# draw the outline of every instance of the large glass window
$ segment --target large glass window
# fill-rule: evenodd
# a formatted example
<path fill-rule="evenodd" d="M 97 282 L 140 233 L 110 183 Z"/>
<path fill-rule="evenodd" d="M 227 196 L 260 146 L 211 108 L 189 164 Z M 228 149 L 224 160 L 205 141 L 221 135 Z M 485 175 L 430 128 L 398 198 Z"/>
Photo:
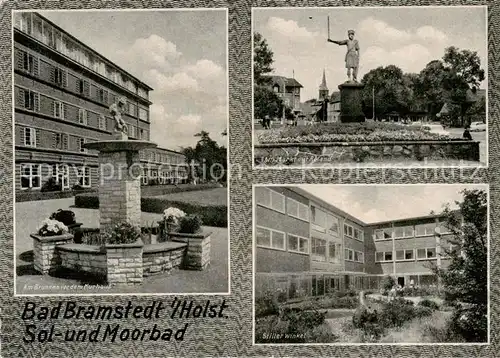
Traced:
<path fill-rule="evenodd" d="M 312 258 L 317 261 L 326 261 L 326 247 L 327 243 L 326 240 L 324 240 L 316 238 L 312 238 L 311 241 L 311 248 Z"/>
<path fill-rule="evenodd" d="M 303 253 L 308 253 L 309 250 L 308 245 L 308 239 L 306 238 L 300 237 L 295 235 L 287 234 L 288 242 L 288 250 L 291 251 Z"/>
<path fill-rule="evenodd" d="M 412 249 L 405 249 L 401 250 L 397 250 L 396 253 L 396 260 L 400 261 L 409 260 L 413 260 L 414 258 L 414 250 Z"/>
<path fill-rule="evenodd" d="M 90 187 L 91 185 L 91 175 L 90 168 L 85 166 L 78 168 L 78 183 L 83 187 Z"/>
<path fill-rule="evenodd" d="M 415 226 L 415 232 L 416 236 L 427 236 L 434 235 L 435 231 L 436 225 L 435 223 L 431 223 L 427 224 L 420 224 Z"/>
<path fill-rule="evenodd" d="M 334 236 L 338 237 L 339 233 L 339 219 L 336 217 L 332 215 L 328 215 L 327 220 L 328 218 L 328 233 Z"/>
<path fill-rule="evenodd" d="M 257 227 L 256 235 L 257 245 L 276 249 L 285 250 L 285 233 L 266 228 L 261 227 Z"/>
<path fill-rule="evenodd" d="M 311 206 L 311 220 L 313 224 L 312 228 L 318 231 L 325 232 L 326 230 L 326 213 L 322 210 L 317 207 L 313 206 Z"/>
<path fill-rule="evenodd" d="M 40 189 L 41 185 L 41 164 L 21 164 L 21 189 Z"/>
<path fill-rule="evenodd" d="M 268 188 L 262 187 L 256 187 L 255 190 L 257 203 L 263 206 L 265 206 L 283 213 L 285 213 L 285 196 L 282 194 Z"/>
<path fill-rule="evenodd" d="M 376 241 L 381 240 L 387 240 L 392 239 L 392 228 L 388 228 L 386 229 L 381 229 L 375 230 L 375 239 Z"/>
<path fill-rule="evenodd" d="M 394 237 L 397 238 L 404 238 L 413 237 L 413 226 L 406 226 L 402 227 L 395 227 L 394 230 Z"/>
<path fill-rule="evenodd" d="M 36 129 L 34 128 L 33 128 L 28 127 L 24 128 L 24 145 L 30 147 L 36 147 L 36 141 L 37 143 L 36 136 Z"/>
<path fill-rule="evenodd" d="M 290 216 L 298 218 L 304 220 L 308 221 L 308 209 L 307 205 L 301 203 L 291 198 L 287 198 L 287 212 Z"/>

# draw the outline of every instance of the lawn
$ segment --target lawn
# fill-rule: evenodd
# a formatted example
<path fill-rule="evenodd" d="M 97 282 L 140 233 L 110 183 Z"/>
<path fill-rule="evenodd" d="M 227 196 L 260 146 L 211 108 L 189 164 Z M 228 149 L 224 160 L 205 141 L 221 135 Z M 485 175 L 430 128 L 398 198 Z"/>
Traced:
<path fill-rule="evenodd" d="M 203 205 L 227 205 L 228 192 L 228 188 L 222 187 L 224 188 L 218 188 L 196 191 L 189 191 L 156 196 L 154 197 L 165 199 L 171 201 L 178 201 L 187 202 L 192 204 Z"/>
<path fill-rule="evenodd" d="M 79 279 L 48 276 L 43 276 L 34 271 L 33 267 L 32 240 L 29 235 L 37 230 L 39 223 L 53 212 L 60 208 L 74 210 L 77 222 L 82 222 L 84 227 L 99 227 L 99 209 L 72 208 L 74 198 L 15 203 L 15 209 L 16 218 L 15 223 L 16 287 L 16 294 L 47 294 L 70 293 L 66 290 L 61 290 L 60 286 L 66 286 L 80 283 Z M 87 290 L 83 293 L 202 293 L 221 293 L 228 292 L 229 258 L 228 244 L 229 240 L 227 228 L 212 227 L 204 226 L 202 230 L 212 232 L 211 241 L 211 264 L 205 271 L 192 271 L 178 270 L 169 276 L 158 275 L 146 278 L 140 286 Z M 155 222 L 161 218 L 161 214 L 141 212 L 141 220 L 143 225 Z M 35 285 L 47 286 L 43 291 L 30 291 L 27 287 Z"/>

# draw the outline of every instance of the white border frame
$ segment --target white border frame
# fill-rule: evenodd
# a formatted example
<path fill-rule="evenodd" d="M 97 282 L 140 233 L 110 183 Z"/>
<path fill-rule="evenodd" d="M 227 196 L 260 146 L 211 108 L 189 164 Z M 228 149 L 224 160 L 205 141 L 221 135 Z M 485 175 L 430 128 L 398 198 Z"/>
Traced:
<path fill-rule="evenodd" d="M 252 105 L 251 116 L 252 145 L 251 156 L 253 170 L 311 169 L 383 169 L 393 169 L 438 168 L 442 169 L 465 168 L 469 168 L 473 169 L 480 168 L 489 168 L 489 129 L 490 125 L 489 110 L 489 98 L 491 89 L 489 83 L 489 69 L 488 65 L 489 61 L 488 40 L 488 5 L 431 5 L 395 6 L 365 6 L 355 7 L 351 6 L 325 7 L 314 6 L 298 7 L 251 7 L 251 95 L 251 101 Z M 447 8 L 483 8 L 485 11 L 485 35 L 486 61 L 484 65 L 485 73 L 484 83 L 488 84 L 485 98 L 486 106 L 486 127 L 485 163 L 466 165 L 421 165 L 417 163 L 406 165 L 401 165 L 388 163 L 380 165 L 376 165 L 370 164 L 366 165 L 362 165 L 354 163 L 331 164 L 326 166 L 320 164 L 303 167 L 299 166 L 255 166 L 255 153 L 254 105 L 254 75 L 253 71 L 254 55 L 254 40 L 253 42 L 255 10 L 270 10 L 268 9 L 279 10 L 295 10 L 300 11 L 322 9 L 329 11 L 348 9 L 352 10 L 371 9 L 385 9 L 389 10 L 405 8 L 409 9 L 416 8 L 426 8 L 430 9 L 435 8 Z"/>
<path fill-rule="evenodd" d="M 231 173 L 229 143 L 230 143 L 230 121 L 229 117 L 230 111 L 229 104 L 230 100 L 229 91 L 229 7 L 201 8 L 183 8 L 119 9 L 66 9 L 62 10 L 42 9 L 22 9 L 24 10 L 13 9 L 10 14 L 11 20 L 11 73 L 11 96 L 12 106 L 11 110 L 12 120 L 12 149 L 13 153 L 12 162 L 13 173 L 16 173 L 15 144 L 15 107 L 14 78 L 14 57 L 12 54 L 14 50 L 14 14 L 21 12 L 113 12 L 150 12 L 213 11 L 225 12 L 226 35 L 225 33 L 226 47 L 226 69 L 225 73 L 226 79 L 226 117 L 227 141 L 226 145 L 227 161 L 227 251 L 227 264 L 228 268 L 227 281 L 228 292 L 204 292 L 198 293 L 194 292 L 154 293 L 139 292 L 109 293 L 86 293 L 76 291 L 72 293 L 56 294 L 19 294 L 16 287 L 17 275 L 16 269 L 17 265 L 16 248 L 16 202 L 15 198 L 16 194 L 16 182 L 15 175 L 12 181 L 13 195 L 13 253 L 14 257 L 13 264 L 13 297 L 63 297 L 96 296 L 196 296 L 227 296 L 231 295 L 231 230 L 230 226 L 231 222 L 231 184 Z M 148 123 L 151 124 L 150 112 L 149 114 Z"/>
<path fill-rule="evenodd" d="M 382 183 L 380 184 L 306 184 L 307 186 L 316 187 L 343 186 L 382 186 L 424 186 L 428 185 L 459 186 L 466 186 L 471 185 L 480 186 L 484 186 L 487 196 L 487 315 L 488 325 L 487 342 L 469 343 L 460 343 L 456 342 L 444 343 L 350 343 L 346 342 L 330 343 L 255 343 L 255 271 L 256 267 L 255 242 L 255 233 L 252 231 L 252 329 L 252 346 L 257 346 L 262 347 L 269 346 L 282 347 L 295 346 L 299 347 L 306 346 L 398 346 L 486 346 L 491 344 L 491 296 L 490 292 L 491 288 L 490 247 L 490 183 L 468 183 L 464 184 L 460 183 L 452 183 L 448 184 L 436 183 L 396 184 L 390 184 Z M 277 184 L 258 184 L 252 183 L 252 223 L 255 223 L 255 209 L 256 205 L 254 205 L 255 191 L 255 186 L 304 186 L 304 184 L 289 183 Z M 368 274 L 364 273 L 355 272 L 352 274 L 363 276 Z M 377 274 L 373 276 L 384 276 L 384 274 Z M 416 275 L 421 273 L 416 272 L 411 274 Z M 341 273 L 349 273 L 345 271 Z"/>

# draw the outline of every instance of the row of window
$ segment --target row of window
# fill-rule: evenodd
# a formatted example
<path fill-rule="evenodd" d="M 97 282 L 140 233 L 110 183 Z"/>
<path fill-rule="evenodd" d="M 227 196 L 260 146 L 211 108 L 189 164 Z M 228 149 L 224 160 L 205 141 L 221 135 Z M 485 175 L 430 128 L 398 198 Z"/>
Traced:
<path fill-rule="evenodd" d="M 441 234 L 449 232 L 449 230 L 443 222 L 442 222 L 438 224 L 434 223 L 420 224 L 409 226 L 394 227 L 382 229 L 375 230 L 374 235 L 375 242 L 376 241 L 398 239 L 418 237 L 419 236 L 431 236 L 436 234 L 436 232 Z"/>
<path fill-rule="evenodd" d="M 180 182 L 184 182 L 187 178 L 187 171 L 180 171 L 176 170 L 172 171 L 159 171 L 161 172 L 150 170 L 144 167 L 142 178 L 142 184 L 147 185 L 152 181 L 156 184 L 176 184 Z"/>
<path fill-rule="evenodd" d="M 301 203 L 278 192 L 267 188 L 261 187 L 256 187 L 256 194 L 257 202 L 261 205 L 272 209 L 277 211 L 305 221 L 309 221 L 309 210 L 308 205 Z"/>
<path fill-rule="evenodd" d="M 145 150 L 140 152 L 140 160 L 148 160 L 152 162 L 162 163 L 177 164 L 185 164 L 185 157 L 181 155 L 177 154 L 172 154 L 155 151 L 149 151 Z"/>
<path fill-rule="evenodd" d="M 28 89 L 17 87 L 17 95 L 16 104 L 22 108 L 54 117 L 60 119 L 73 121 L 82 125 L 88 126 L 102 130 L 107 130 L 108 119 L 104 115 L 82 108 L 73 105 L 33 91 Z M 129 136 L 133 138 L 148 140 L 148 131 L 128 123 L 127 127 Z"/>
<path fill-rule="evenodd" d="M 311 240 L 311 256 L 314 261 L 325 262 L 339 263 L 341 260 L 341 253 L 342 245 L 338 243 L 329 241 L 322 239 L 313 237 Z"/>
<path fill-rule="evenodd" d="M 258 226 L 256 229 L 256 242 L 258 246 L 282 250 L 287 250 L 291 252 L 303 253 L 305 254 L 309 253 L 309 239 L 304 237 L 299 236 L 263 227 Z M 286 236 L 287 240 L 284 240 Z"/>
<path fill-rule="evenodd" d="M 257 203 L 261 205 L 302 220 L 309 221 L 309 210 L 308 205 L 301 203 L 278 192 L 264 187 L 256 187 L 255 190 Z M 336 217 L 315 206 L 311 206 L 310 213 L 311 226 L 313 230 L 327 233 L 333 236 L 339 237 L 339 218 Z M 360 241 L 364 241 L 364 232 L 348 224 L 344 224 L 344 235 Z"/>
<path fill-rule="evenodd" d="M 42 185 L 42 164 L 24 163 L 20 167 L 20 181 L 21 189 L 40 189 Z M 49 177 L 54 177 L 57 183 L 62 185 L 62 189 L 68 189 L 70 185 L 69 179 L 70 169 L 67 164 L 54 164 L 52 167 L 51 173 L 48 173 Z M 82 166 L 80 167 L 76 167 L 76 172 L 77 184 L 83 187 L 91 187 L 91 172 L 89 167 Z"/>
<path fill-rule="evenodd" d="M 108 105 L 116 102 L 118 96 L 99 86 L 68 71 L 53 65 L 25 51 L 20 50 L 16 50 L 17 57 L 16 66 L 19 69 L 38 77 L 43 77 L 44 74 L 48 74 L 48 80 L 58 86 L 68 88 L 69 90 L 97 101 L 107 106 Z M 127 101 L 125 110 L 127 114 L 134 117 L 138 117 L 142 120 L 149 121 L 148 110 L 138 106 L 131 102 Z"/>
<path fill-rule="evenodd" d="M 362 252 L 350 249 L 345 249 L 345 258 L 347 261 L 351 261 L 355 262 L 364 263 L 364 253 Z"/>
<path fill-rule="evenodd" d="M 375 262 L 382 262 L 405 261 L 424 260 L 432 259 L 436 259 L 437 255 L 437 247 L 426 247 L 428 248 L 407 249 L 403 249 L 392 251 L 377 251 L 375 254 Z M 441 255 L 442 257 L 446 254 L 441 251 Z"/>
<path fill-rule="evenodd" d="M 76 143 L 76 148 L 70 148 L 69 143 L 70 139 L 70 135 L 66 134 L 67 133 L 52 132 L 30 127 L 20 127 L 21 135 L 20 142 L 22 146 L 35 148 L 40 147 L 46 147 L 54 149 L 65 150 L 75 150 L 82 153 L 87 153 L 87 149 L 83 148 L 83 144 L 87 143 L 88 139 L 83 137 L 75 136 L 71 136 Z M 51 139 L 46 138 L 48 139 L 44 142 L 50 141 L 51 145 L 40 146 L 41 135 L 41 131 L 51 133 L 52 137 Z"/>
<path fill-rule="evenodd" d="M 96 72 L 130 91 L 137 94 L 143 98 L 148 99 L 148 91 L 141 86 L 136 84 L 134 80 L 96 54 L 90 51 L 75 41 L 64 33 L 55 28 L 42 17 L 36 13 L 28 12 L 14 13 L 14 26 L 20 30 L 30 35 L 50 47 L 65 55 L 91 70 Z"/>

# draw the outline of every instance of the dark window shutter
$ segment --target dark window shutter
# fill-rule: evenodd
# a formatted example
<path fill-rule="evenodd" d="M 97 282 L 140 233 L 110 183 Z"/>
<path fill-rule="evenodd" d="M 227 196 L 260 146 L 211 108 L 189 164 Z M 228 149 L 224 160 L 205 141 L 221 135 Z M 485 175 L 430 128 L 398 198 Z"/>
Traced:
<path fill-rule="evenodd" d="M 84 81 L 84 93 L 86 96 L 90 96 L 90 86 L 88 81 Z"/>
<path fill-rule="evenodd" d="M 35 132 L 36 142 L 35 146 L 38 147 L 40 146 L 40 139 L 41 131 L 38 129 L 36 129 Z"/>
<path fill-rule="evenodd" d="M 54 66 L 49 64 L 48 66 L 49 70 L 49 76 L 50 82 L 55 83 L 56 83 L 55 75 L 56 69 Z"/>
<path fill-rule="evenodd" d="M 17 69 L 24 69 L 24 56 L 25 52 L 20 50 L 16 50 L 15 53 L 15 65 Z"/>
<path fill-rule="evenodd" d="M 67 87 L 68 86 L 68 82 L 67 75 L 68 77 L 67 71 L 61 71 L 62 73 L 62 85 L 63 87 Z"/>
<path fill-rule="evenodd" d="M 62 146 L 63 144 L 63 149 L 67 150 L 68 148 L 68 134 L 63 134 L 62 137 L 63 135 Z"/>
<path fill-rule="evenodd" d="M 103 90 L 103 101 L 106 105 L 108 102 L 108 92 L 105 90 Z"/>
<path fill-rule="evenodd" d="M 52 133 L 52 138 L 53 136 L 52 143 L 52 147 L 53 149 L 57 148 L 57 141 L 58 143 L 57 139 L 58 133 Z"/>
<path fill-rule="evenodd" d="M 39 58 L 33 56 L 33 75 L 38 76 L 39 76 Z"/>
<path fill-rule="evenodd" d="M 40 107 L 39 94 L 37 93 L 33 93 L 33 110 L 38 112 L 40 111 Z"/>
<path fill-rule="evenodd" d="M 25 108 L 25 90 L 21 88 L 17 88 L 16 95 L 17 93 L 16 102 L 16 106 Z"/>
<path fill-rule="evenodd" d="M 25 133 L 26 129 L 25 127 L 21 127 L 20 130 L 21 140 L 21 144 L 24 146 L 26 146 L 26 137 Z"/>

